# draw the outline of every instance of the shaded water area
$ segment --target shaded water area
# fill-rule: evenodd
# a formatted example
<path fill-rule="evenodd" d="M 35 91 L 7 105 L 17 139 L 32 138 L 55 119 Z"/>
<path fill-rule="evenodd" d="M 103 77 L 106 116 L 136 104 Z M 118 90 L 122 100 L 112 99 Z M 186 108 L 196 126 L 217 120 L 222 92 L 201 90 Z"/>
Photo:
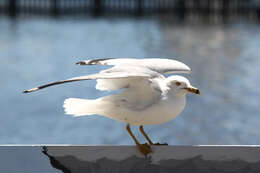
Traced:
<path fill-rule="evenodd" d="M 100 116 L 90 116 L 75 118 L 64 114 L 62 106 L 64 99 L 69 97 L 90 98 L 96 98 L 110 93 L 95 90 L 95 81 L 87 81 L 57 86 L 26 95 L 21 91 L 46 83 L 71 77 L 93 73 L 105 67 L 82 67 L 74 65 L 77 61 L 90 58 L 117 57 L 134 57 L 138 58 L 159 57 L 165 57 L 179 60 L 192 67 L 192 75 L 188 77 L 193 85 L 201 89 L 202 96 L 188 95 L 185 111 L 174 120 L 164 124 L 144 127 L 154 141 L 167 142 L 171 145 L 179 144 L 184 145 L 207 144 L 260 144 L 259 131 L 260 114 L 259 105 L 260 89 L 259 66 L 260 40 L 259 23 L 251 21 L 239 20 L 228 22 L 196 20 L 178 21 L 163 17 L 151 18 L 132 18 L 122 17 L 101 18 L 71 17 L 47 18 L 36 17 L 11 19 L 0 17 L 0 72 L 1 82 L 0 103 L 1 107 L 0 118 L 0 144 L 64 144 L 134 144 L 125 129 L 125 124 Z M 143 138 L 136 128 L 132 129 L 142 142 Z"/>
<path fill-rule="evenodd" d="M 34 172 L 43 173 L 61 173 L 61 171 L 56 169 L 51 166 L 49 158 L 45 156 L 42 152 L 42 150 L 43 150 L 41 146 L 1 146 L 0 149 L 0 161 L 1 163 L 0 168 L 1 172 L 16 173 L 16 172 L 29 173 L 36 173 Z"/>

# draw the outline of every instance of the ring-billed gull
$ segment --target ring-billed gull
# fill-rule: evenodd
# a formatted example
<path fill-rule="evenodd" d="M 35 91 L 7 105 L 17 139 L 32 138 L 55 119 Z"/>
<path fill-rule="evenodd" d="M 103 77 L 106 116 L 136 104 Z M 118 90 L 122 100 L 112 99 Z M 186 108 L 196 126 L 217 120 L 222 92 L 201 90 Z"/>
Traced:
<path fill-rule="evenodd" d="M 174 75 L 168 77 L 164 77 L 165 74 L 184 73 L 190 73 L 190 68 L 183 63 L 175 60 L 154 58 L 150 59 L 142 59 L 120 58 L 115 59 L 111 58 L 106 58 L 102 59 L 98 59 L 82 61 L 75 64 L 84 65 L 112 65 L 112 67 L 95 74 L 72 78 L 47 84 L 23 92 L 27 93 L 35 91 L 51 86 L 71 82 L 86 80 L 97 80 L 96 90 L 115 90 L 124 89 L 118 94 L 110 95 L 95 99 L 68 98 L 64 102 L 65 113 L 75 116 L 96 115 L 101 115 L 107 117 L 126 123 L 126 129 L 135 142 L 140 152 L 146 155 L 150 153 L 152 148 L 149 146 L 154 144 L 143 130 L 143 125 L 151 125 L 164 123 L 173 119 L 182 112 L 185 106 L 187 93 L 201 94 L 199 90 L 191 85 L 188 79 L 182 76 Z M 141 132 L 147 140 L 149 144 L 140 144 L 133 134 L 130 128 L 130 125 L 138 125 Z"/>

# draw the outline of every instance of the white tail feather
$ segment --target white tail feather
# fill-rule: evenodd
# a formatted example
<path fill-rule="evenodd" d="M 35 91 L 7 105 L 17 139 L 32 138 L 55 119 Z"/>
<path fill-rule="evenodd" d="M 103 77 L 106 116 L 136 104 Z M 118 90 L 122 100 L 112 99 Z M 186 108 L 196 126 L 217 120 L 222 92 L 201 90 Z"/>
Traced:
<path fill-rule="evenodd" d="M 65 110 L 65 113 L 68 114 L 76 116 L 80 116 L 89 115 L 98 114 L 98 109 L 96 104 L 96 100 L 91 100 L 75 98 L 69 98 L 64 101 L 64 105 L 63 106 Z"/>

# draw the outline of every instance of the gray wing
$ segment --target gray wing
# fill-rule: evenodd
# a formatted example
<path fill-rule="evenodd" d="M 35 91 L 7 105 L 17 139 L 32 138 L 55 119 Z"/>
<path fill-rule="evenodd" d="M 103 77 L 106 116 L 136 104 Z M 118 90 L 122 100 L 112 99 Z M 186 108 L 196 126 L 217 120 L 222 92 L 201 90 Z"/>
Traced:
<path fill-rule="evenodd" d="M 100 80 L 111 79 L 134 78 L 148 78 L 146 79 L 157 77 L 161 75 L 157 73 L 148 69 L 140 67 L 138 67 L 132 66 L 134 67 L 129 66 L 125 67 L 126 66 L 121 66 L 119 67 L 115 67 L 105 70 L 104 70 L 97 74 L 93 74 L 84 76 L 76 77 L 64 80 L 54 82 L 39 86 L 38 87 L 27 90 L 26 90 L 22 93 L 28 93 L 40 90 L 41 89 L 56 85 L 72 82 L 80 81 L 85 80 L 91 80 L 96 79 Z M 122 88 L 122 86 L 119 87 Z M 130 79 L 128 80 L 131 81 Z"/>
<path fill-rule="evenodd" d="M 101 59 L 98 59 L 82 61 L 76 63 L 76 64 L 83 65 L 108 65 L 119 66 L 124 65 L 124 66 L 128 65 L 133 66 L 140 66 L 145 67 L 149 69 L 157 72 L 163 74 L 182 73 L 189 73 L 192 71 L 191 70 L 188 66 L 181 62 L 176 60 L 168 59 L 153 58 L 145 59 L 122 58 L 121 58 L 105 58 Z"/>

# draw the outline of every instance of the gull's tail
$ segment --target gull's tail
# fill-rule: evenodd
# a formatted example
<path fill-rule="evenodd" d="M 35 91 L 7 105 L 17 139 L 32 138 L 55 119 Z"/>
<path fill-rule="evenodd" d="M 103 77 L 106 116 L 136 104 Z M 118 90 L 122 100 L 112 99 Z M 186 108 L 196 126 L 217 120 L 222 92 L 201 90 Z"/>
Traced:
<path fill-rule="evenodd" d="M 97 104 L 98 100 L 78 99 L 80 98 L 69 98 L 64 101 L 64 105 L 63 106 L 65 110 L 65 113 L 68 114 L 76 116 L 80 116 L 89 115 L 98 114 L 99 112 L 98 105 L 100 104 Z"/>

